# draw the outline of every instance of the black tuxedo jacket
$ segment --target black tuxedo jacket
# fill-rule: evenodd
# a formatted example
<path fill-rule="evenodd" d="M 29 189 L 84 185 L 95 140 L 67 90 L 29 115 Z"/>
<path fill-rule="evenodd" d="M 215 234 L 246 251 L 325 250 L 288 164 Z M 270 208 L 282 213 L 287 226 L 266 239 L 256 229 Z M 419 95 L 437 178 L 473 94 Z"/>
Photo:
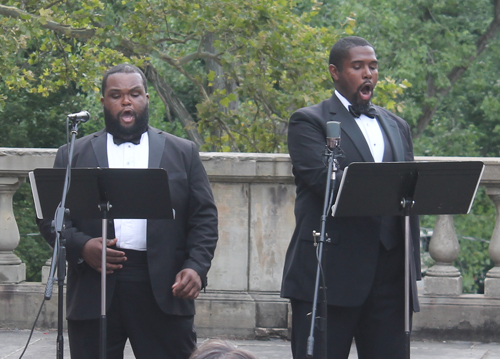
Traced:
<path fill-rule="evenodd" d="M 288 144 L 296 186 L 296 197 L 295 208 L 296 226 L 286 256 L 281 292 L 283 297 L 312 302 L 317 265 L 316 249 L 313 245 L 313 230 L 319 232 L 324 200 L 327 169 L 322 155 L 326 144 L 326 122 L 337 121 L 341 123 L 341 147 L 345 153 L 345 158 L 341 163 L 337 178 L 339 183 L 343 169 L 352 162 L 374 162 L 373 157 L 362 133 L 354 119 L 334 94 L 331 98 L 316 105 L 300 109 L 291 116 L 288 135 Z M 381 234 L 381 217 L 348 217 L 336 218 L 328 216 L 326 223 L 326 232 L 331 239 L 331 243 L 325 243 L 323 257 L 323 267 L 326 281 L 328 305 L 353 307 L 361 305 L 367 297 L 372 286 L 376 268 Z M 414 160 L 410 128 L 405 121 L 383 108 L 376 106 L 379 122 L 388 139 L 396 161 L 410 161 Z M 418 300 L 415 280 L 420 278 L 420 254 L 418 217 L 411 217 L 411 229 L 413 249 L 412 276 L 413 310 L 418 311 Z M 398 238 L 404 244 L 403 216 L 396 221 Z"/>
<path fill-rule="evenodd" d="M 162 168 L 167 170 L 173 209 L 175 209 L 175 220 L 147 220 L 147 253 L 149 273 L 154 295 L 159 306 L 166 314 L 179 315 L 195 315 L 194 301 L 174 297 L 171 289 L 177 273 L 184 268 L 194 269 L 200 276 L 204 285 L 218 239 L 217 224 L 217 213 L 210 185 L 196 146 L 191 142 L 150 127 L 148 131 L 149 141 L 149 168 Z M 79 220 L 67 221 L 63 235 L 66 239 L 68 269 L 67 286 L 67 318 L 76 320 L 100 318 L 100 274 L 84 262 L 79 264 L 83 246 L 89 239 L 102 236 L 102 220 Z M 77 140 L 75 143 L 72 167 L 108 167 L 106 132 L 102 130 Z M 68 146 L 62 146 L 57 153 L 54 167 L 67 167 Z M 56 237 L 50 232 L 50 219 L 39 222 L 41 233 L 52 246 Z M 107 278 L 107 305 L 109 306 L 116 280 L 114 273 Z M 114 238 L 114 233 L 109 233 L 107 238 Z"/>

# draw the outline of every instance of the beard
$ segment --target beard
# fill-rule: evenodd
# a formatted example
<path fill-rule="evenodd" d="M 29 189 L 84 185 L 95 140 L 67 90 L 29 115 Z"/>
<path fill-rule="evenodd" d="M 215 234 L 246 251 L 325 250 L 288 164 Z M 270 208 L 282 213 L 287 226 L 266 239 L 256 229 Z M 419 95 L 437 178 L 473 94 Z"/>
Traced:
<path fill-rule="evenodd" d="M 372 106 L 371 101 L 371 97 L 373 96 L 373 92 L 372 95 L 368 100 L 362 100 L 360 101 L 358 97 L 358 93 L 360 93 L 362 89 L 362 88 L 366 86 L 366 84 L 364 83 L 358 87 L 357 91 L 353 96 L 351 102 L 351 104 L 356 111 L 357 109 L 359 113 L 365 113 L 366 110 Z"/>
<path fill-rule="evenodd" d="M 124 110 L 120 111 L 116 116 L 113 116 L 109 110 L 104 106 L 103 110 L 104 110 L 105 127 L 107 132 L 111 134 L 115 137 L 125 140 L 130 140 L 141 136 L 148 128 L 149 118 L 148 105 L 139 113 L 133 110 L 131 110 L 135 119 L 134 123 L 129 127 L 124 127 L 120 122 L 120 118 Z"/>

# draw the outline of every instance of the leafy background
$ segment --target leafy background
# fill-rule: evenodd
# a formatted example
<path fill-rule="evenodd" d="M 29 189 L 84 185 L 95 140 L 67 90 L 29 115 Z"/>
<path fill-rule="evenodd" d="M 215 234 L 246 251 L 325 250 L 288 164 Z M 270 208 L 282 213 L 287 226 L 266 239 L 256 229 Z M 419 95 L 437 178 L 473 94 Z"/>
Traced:
<path fill-rule="evenodd" d="M 500 6 L 499 0 L 343 0 L 318 2 L 309 0 L 134 0 L 84 0 L 76 2 L 47 0 L 1 0 L 0 8 L 0 145 L 6 147 L 34 147 L 55 148 L 66 142 L 65 114 L 87 109 L 93 118 L 81 128 L 79 135 L 89 134 L 102 127 L 99 87 L 102 74 L 110 65 L 126 61 L 143 67 L 149 79 L 151 125 L 196 142 L 203 151 L 221 151 L 287 153 L 286 134 L 288 117 L 297 108 L 314 104 L 330 96 L 332 87 L 326 63 L 330 46 L 341 36 L 358 35 L 370 41 L 376 49 L 381 73 L 374 100 L 407 120 L 412 127 L 416 156 L 498 156 L 500 148 L 500 79 L 498 74 Z M 485 273 L 492 266 L 487 249 L 495 221 L 495 209 L 482 188 L 478 193 L 471 215 L 454 217 L 461 248 L 460 255 L 455 264 L 462 271 L 465 292 L 481 292 Z M 21 242 L 15 252 L 28 264 L 28 280 L 39 280 L 40 265 L 50 256 L 49 249 L 37 234 L 28 183 L 24 184 L 14 197 L 14 208 L 21 234 Z M 421 219 L 422 227 L 433 228 L 436 218 L 426 216 Z"/>

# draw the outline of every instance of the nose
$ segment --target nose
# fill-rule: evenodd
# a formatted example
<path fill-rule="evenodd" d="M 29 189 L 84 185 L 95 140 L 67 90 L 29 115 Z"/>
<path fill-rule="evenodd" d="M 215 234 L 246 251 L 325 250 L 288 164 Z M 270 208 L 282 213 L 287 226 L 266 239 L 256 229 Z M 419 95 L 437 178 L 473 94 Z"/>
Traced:
<path fill-rule="evenodd" d="M 364 68 L 363 77 L 365 79 L 371 79 L 372 77 L 372 71 L 369 66 L 365 66 Z"/>
<path fill-rule="evenodd" d="M 130 106 L 131 104 L 131 100 L 130 95 L 126 94 L 124 94 L 122 98 L 122 106 Z"/>

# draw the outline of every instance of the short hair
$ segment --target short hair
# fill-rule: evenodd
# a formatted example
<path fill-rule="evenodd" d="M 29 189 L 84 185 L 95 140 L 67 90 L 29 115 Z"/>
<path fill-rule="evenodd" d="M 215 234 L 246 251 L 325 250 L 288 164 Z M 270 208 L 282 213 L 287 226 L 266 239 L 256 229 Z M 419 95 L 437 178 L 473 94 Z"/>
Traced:
<path fill-rule="evenodd" d="M 126 63 L 125 63 L 114 66 L 106 71 L 103 77 L 101 87 L 101 92 L 103 96 L 105 92 L 107 84 L 107 80 L 109 76 L 118 73 L 138 73 L 142 79 L 145 92 L 147 93 L 147 80 L 144 74 L 141 69 L 133 65 Z"/>
<path fill-rule="evenodd" d="M 248 351 L 242 349 L 238 349 L 235 345 L 223 340 L 217 340 L 209 340 L 204 342 L 196 351 L 192 353 L 189 359 L 258 359 L 255 355 Z"/>
<path fill-rule="evenodd" d="M 342 71 L 343 63 L 346 58 L 347 58 L 349 49 L 360 46 L 368 46 L 374 49 L 372 45 L 368 41 L 363 38 L 355 36 L 349 36 L 341 39 L 335 43 L 331 49 L 329 59 L 329 64 L 333 64 L 339 71 Z"/>

